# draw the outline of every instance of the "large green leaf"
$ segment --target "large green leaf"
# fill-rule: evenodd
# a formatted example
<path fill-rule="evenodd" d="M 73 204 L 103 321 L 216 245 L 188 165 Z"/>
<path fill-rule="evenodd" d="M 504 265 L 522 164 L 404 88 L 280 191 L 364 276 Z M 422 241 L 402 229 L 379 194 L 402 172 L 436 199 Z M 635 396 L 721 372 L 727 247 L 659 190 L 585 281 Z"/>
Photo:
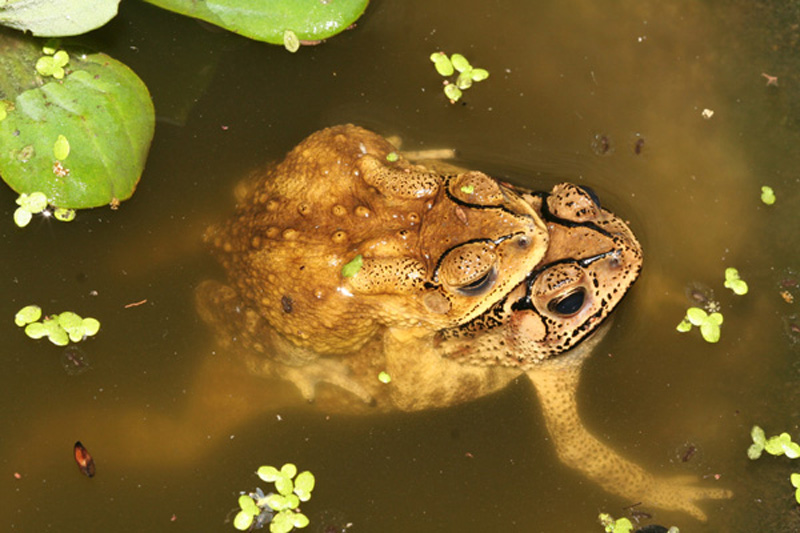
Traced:
<path fill-rule="evenodd" d="M 44 37 L 69 36 L 82 34 L 102 26 L 117 14 L 118 5 L 120 0 L 0 0 L 0 24 L 23 31 L 29 31 L 35 35 Z"/>
<path fill-rule="evenodd" d="M 284 44 L 284 31 L 291 30 L 302 41 L 315 41 L 325 39 L 337 34 L 346 29 L 358 19 L 366 8 L 369 0 L 332 0 L 328 1 L 314 0 L 146 0 L 155 5 L 182 14 L 201 19 L 247 37 L 275 44 Z"/>
<path fill-rule="evenodd" d="M 62 80 L 37 74 L 34 65 L 42 53 L 36 44 L 15 42 L 12 46 L 0 46 L 0 98 L 6 110 L 6 117 L 0 121 L 0 174 L 5 182 L 19 193 L 44 192 L 52 205 L 69 208 L 88 208 L 125 200 L 131 196 L 142 173 L 154 130 L 154 109 L 147 89 L 140 79 L 123 64 L 104 54 L 71 55 Z M 9 39 L 0 39 L 0 45 L 5 45 Z"/>

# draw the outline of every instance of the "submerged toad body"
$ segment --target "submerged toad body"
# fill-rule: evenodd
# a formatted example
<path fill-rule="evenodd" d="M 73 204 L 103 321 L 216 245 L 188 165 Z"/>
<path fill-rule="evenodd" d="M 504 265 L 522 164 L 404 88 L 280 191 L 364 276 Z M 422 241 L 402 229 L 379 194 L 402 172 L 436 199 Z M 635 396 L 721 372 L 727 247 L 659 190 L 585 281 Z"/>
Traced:
<path fill-rule="evenodd" d="M 599 336 L 589 339 L 635 281 L 642 263 L 641 248 L 625 222 L 602 208 L 589 190 L 562 183 L 546 194 L 517 190 L 476 171 L 436 172 L 408 161 L 380 136 L 349 124 L 316 132 L 291 151 L 283 161 L 244 186 L 234 219 L 206 233 L 227 272 L 230 285 L 207 281 L 196 290 L 200 315 L 216 328 L 223 343 L 243 353 L 251 371 L 288 379 L 309 399 L 334 394 L 346 398 L 354 408 L 417 410 L 456 404 L 496 391 L 524 372 L 534 384 L 560 458 L 625 498 L 702 515 L 694 500 L 727 495 L 724 490 L 695 488 L 680 482 L 656 479 L 600 442 L 582 426 L 575 399 L 580 365 Z M 383 370 L 391 376 L 390 384 L 380 383 L 376 376 Z"/>

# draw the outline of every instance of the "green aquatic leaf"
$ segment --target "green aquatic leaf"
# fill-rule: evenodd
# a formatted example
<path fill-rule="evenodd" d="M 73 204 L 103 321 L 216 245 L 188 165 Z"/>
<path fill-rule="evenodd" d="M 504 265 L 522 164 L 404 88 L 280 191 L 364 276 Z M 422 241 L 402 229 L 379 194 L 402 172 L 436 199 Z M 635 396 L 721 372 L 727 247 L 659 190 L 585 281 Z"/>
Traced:
<path fill-rule="evenodd" d="M 251 515 L 258 515 L 261 511 L 253 499 L 253 498 L 246 494 L 241 494 L 238 500 L 238 502 L 241 510 Z"/>
<path fill-rule="evenodd" d="M 431 61 L 433 62 L 436 69 L 439 74 L 445 77 L 451 76 L 454 72 L 454 68 L 452 62 L 444 52 L 434 52 L 430 57 Z"/>
<path fill-rule="evenodd" d="M 53 152 L 55 159 L 63 161 L 69 156 L 70 147 L 69 142 L 64 135 L 59 135 L 53 147 Z"/>
<path fill-rule="evenodd" d="M 774 191 L 771 187 L 767 186 L 761 186 L 761 200 L 765 205 L 771 205 L 775 203 L 776 197 Z"/>
<path fill-rule="evenodd" d="M 82 325 L 83 331 L 85 336 L 93 336 L 99 331 L 100 327 L 100 322 L 94 318 L 88 317 L 82 320 Z"/>
<path fill-rule="evenodd" d="M 27 59 L 39 53 L 38 45 L 22 40 L 15 41 L 0 35 L 0 97 L 13 100 L 13 109 L 0 124 L 0 176 L 11 188 L 20 193 L 42 192 L 53 206 L 67 208 L 88 208 L 125 200 L 132 195 L 143 170 L 154 128 L 154 112 L 150 95 L 141 80 L 123 64 L 103 54 L 75 55 L 70 60 L 70 70 L 63 80 L 49 82 L 36 74 L 32 64 L 25 70 Z M 53 141 L 61 136 L 68 140 L 68 159 L 62 162 L 57 156 L 64 155 L 64 145 L 55 146 Z"/>
<path fill-rule="evenodd" d="M 476 68 L 471 70 L 471 75 L 472 81 L 477 82 L 483 81 L 489 77 L 489 73 L 486 69 L 480 68 Z"/>
<path fill-rule="evenodd" d="M 706 323 L 700 326 L 700 331 L 703 339 L 710 343 L 717 343 L 719 340 L 721 335 L 721 331 L 718 325 Z"/>
<path fill-rule="evenodd" d="M 691 307 L 687 310 L 686 317 L 692 325 L 696 326 L 700 326 L 706 322 L 708 315 L 705 310 L 697 307 Z"/>
<path fill-rule="evenodd" d="M 42 311 L 40 307 L 36 305 L 28 305 L 18 311 L 15 316 L 15 324 L 20 327 L 25 326 L 28 324 L 38 321 L 42 315 Z"/>
<path fill-rule="evenodd" d="M 732 290 L 736 295 L 745 295 L 748 291 L 748 286 L 746 282 L 740 278 L 739 271 L 735 268 L 730 267 L 725 269 L 725 276 L 724 287 Z"/>
<path fill-rule="evenodd" d="M 293 483 L 290 477 L 284 475 L 280 475 L 274 482 L 276 489 L 280 495 L 287 497 L 292 493 L 293 489 Z"/>
<path fill-rule="evenodd" d="M 40 192 L 34 192 L 29 195 L 22 193 L 16 201 L 16 203 L 31 213 L 36 214 L 42 212 L 48 206 L 48 200 L 45 194 Z"/>
<path fill-rule="evenodd" d="M 296 528 L 306 528 L 309 524 L 309 519 L 302 513 L 294 513 L 292 519 L 293 517 L 293 526 Z"/>
<path fill-rule="evenodd" d="M 241 510 L 237 514 L 234 519 L 233 524 L 236 529 L 241 531 L 245 531 L 249 529 L 254 519 L 254 515 Z"/>
<path fill-rule="evenodd" d="M 368 4 L 368 0 L 339 0 L 331 1 L 309 0 L 271 0 L 267 2 L 262 0 L 146 0 L 150 3 L 171 11 L 200 19 L 246 37 L 279 45 L 284 45 L 284 33 L 287 29 L 293 31 L 300 41 L 317 41 L 329 38 L 350 27 L 362 15 Z"/>
<path fill-rule="evenodd" d="M 387 384 L 391 382 L 391 376 L 388 372 L 384 371 L 381 371 L 378 376 L 378 380 L 382 383 Z"/>
<path fill-rule="evenodd" d="M 792 485 L 796 488 L 800 488 L 800 473 L 792 473 L 790 476 L 790 481 Z"/>
<path fill-rule="evenodd" d="M 280 473 L 275 467 L 266 465 L 259 468 L 256 473 L 263 481 L 268 482 L 272 482 L 276 480 L 280 474 Z"/>
<path fill-rule="evenodd" d="M 451 83 L 444 86 L 444 92 L 446 96 L 450 101 L 452 103 L 454 103 L 460 99 L 462 95 L 462 91 L 456 85 Z"/>
<path fill-rule="evenodd" d="M 360 254 L 358 254 L 350 261 L 343 266 L 341 273 L 344 278 L 351 277 L 356 275 L 363 265 L 363 256 Z"/>
<path fill-rule="evenodd" d="M 294 527 L 293 512 L 284 510 L 274 516 L 270 524 L 270 533 L 289 533 Z"/>
<path fill-rule="evenodd" d="M 466 90 L 472 86 L 473 80 L 471 76 L 471 69 L 463 72 L 459 75 L 456 81 L 457 87 L 462 90 Z"/>
<path fill-rule="evenodd" d="M 282 466 L 280 471 L 282 475 L 290 479 L 294 477 L 297 473 L 297 466 L 292 463 L 287 463 Z"/>
<path fill-rule="evenodd" d="M 399 155 L 395 152 L 391 152 L 387 154 L 386 159 L 389 162 L 394 162 L 398 161 L 399 157 Z"/>
<path fill-rule="evenodd" d="M 472 68 L 469 62 L 462 54 L 455 53 L 451 55 L 450 60 L 452 64 L 456 71 L 461 72 L 467 71 L 467 70 Z"/>
<path fill-rule="evenodd" d="M 297 476 L 294 482 L 294 492 L 300 500 L 304 502 L 309 500 L 311 496 L 311 493 L 315 485 L 315 477 L 310 471 L 304 471 Z"/>
<path fill-rule="evenodd" d="M 679 332 L 686 332 L 690 331 L 692 327 L 692 323 L 686 318 L 685 318 L 677 325 L 676 330 Z"/>
<path fill-rule="evenodd" d="M 42 37 L 53 36 L 68 36 L 82 34 L 102 26 L 117 14 L 119 0 L 1 0 L 0 5 L 0 24 L 22 31 L 29 31 L 34 35 Z"/>
<path fill-rule="evenodd" d="M 28 225 L 32 218 L 32 213 L 28 210 L 22 207 L 18 207 L 15 211 L 13 216 L 15 224 L 20 228 L 24 227 Z"/>
<path fill-rule="evenodd" d="M 27 325 L 25 329 L 25 334 L 29 337 L 33 339 L 39 339 L 44 337 L 48 335 L 48 330 L 43 323 L 39 322 L 34 322 Z"/>
<path fill-rule="evenodd" d="M 301 44 L 299 39 L 295 33 L 291 30 L 286 29 L 284 33 L 283 43 L 286 50 L 292 53 L 297 52 L 299 49 Z"/>
<path fill-rule="evenodd" d="M 54 209 L 53 216 L 58 220 L 62 222 L 69 222 L 75 219 L 76 215 L 76 211 L 72 209 L 63 208 L 59 207 Z"/>
<path fill-rule="evenodd" d="M 275 511 L 282 511 L 291 508 L 290 502 L 288 498 L 284 495 L 272 493 L 266 496 L 265 501 L 266 505 Z"/>
<path fill-rule="evenodd" d="M 758 426 L 754 425 L 751 430 L 751 436 L 753 443 L 759 445 L 764 446 L 766 442 L 766 436 L 764 430 Z"/>
<path fill-rule="evenodd" d="M 770 454 L 776 456 L 784 455 L 785 451 L 785 447 L 791 443 L 791 438 L 789 434 L 785 432 L 781 433 L 781 434 L 768 438 L 764 447 L 765 451 Z"/>

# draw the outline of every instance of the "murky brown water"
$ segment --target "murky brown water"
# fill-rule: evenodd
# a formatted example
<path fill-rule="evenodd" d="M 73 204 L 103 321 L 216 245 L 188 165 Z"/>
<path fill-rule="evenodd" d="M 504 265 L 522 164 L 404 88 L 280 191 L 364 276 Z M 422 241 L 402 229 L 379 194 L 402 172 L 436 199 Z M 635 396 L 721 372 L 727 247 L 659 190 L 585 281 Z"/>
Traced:
<path fill-rule="evenodd" d="M 12 226 L 13 193 L 2 188 L 0 335 L 3 339 L 0 392 L 0 529 L 12 531 L 234 531 L 225 521 L 239 491 L 256 487 L 255 467 L 292 461 L 315 472 L 319 484 L 305 509 L 316 531 L 322 523 L 353 523 L 352 531 L 601 531 L 594 521 L 599 510 L 622 516 L 626 504 L 557 462 L 530 387 L 523 382 L 495 396 L 460 407 L 425 413 L 348 417 L 283 406 L 237 431 L 188 431 L 183 424 L 186 406 L 213 393 L 193 388 L 192 372 L 215 351 L 210 333 L 194 313 L 192 289 L 200 280 L 222 274 L 198 244 L 204 226 L 232 211 L 232 186 L 247 170 L 277 158 L 314 129 L 349 121 L 404 138 L 407 148 L 455 147 L 463 163 L 538 189 L 567 178 L 593 187 L 609 208 L 629 219 L 646 252 L 644 274 L 616 317 L 614 328 L 585 368 L 580 398 L 583 417 L 595 433 L 659 475 L 722 476 L 718 483 L 737 492 L 733 501 L 706 503 L 710 521 L 703 526 L 686 515 L 656 511 L 654 521 L 689 531 L 797 531 L 787 462 L 766 459 L 750 464 L 745 455 L 753 422 L 773 432 L 797 429 L 798 348 L 784 330 L 800 304 L 786 304 L 778 294 L 778 282 L 800 272 L 798 170 L 797 14 L 718 1 L 717 5 L 677 2 L 515 2 L 374 2 L 355 30 L 292 56 L 279 48 L 250 42 L 139 3 L 123 3 L 121 16 L 88 40 L 132 67 L 150 87 L 160 119 L 147 168 L 135 197 L 116 212 L 103 209 L 83 213 L 70 225 L 37 220 L 24 231 Z M 52 313 L 69 309 L 102 320 L 101 334 L 83 345 L 93 368 L 70 376 L 61 365 L 62 349 L 27 339 L 12 323 L 15 310 L 33 301 Z M 687 305 L 683 288 L 694 280 L 713 287 L 726 315 L 721 342 L 714 346 L 674 330 Z M 434 50 L 461 51 L 476 65 L 490 69 L 491 78 L 466 92 L 466 105 L 446 104 L 428 55 Z M 81 476 L 71 457 L 73 442 L 80 439 L 96 458 L 98 475 L 91 481 Z M 738 266 L 752 291 L 741 299 L 721 287 L 725 266 Z M 775 187 L 778 203 L 767 208 L 758 199 L 762 183 Z M 144 440 L 160 452 L 163 460 L 141 463 L 151 452 L 133 444 Z M 767 86 L 762 71 L 778 77 L 778 87 Z M 699 450 L 687 463 L 680 460 L 690 445 Z M 706 107 L 716 113 L 707 121 L 700 114 Z"/>

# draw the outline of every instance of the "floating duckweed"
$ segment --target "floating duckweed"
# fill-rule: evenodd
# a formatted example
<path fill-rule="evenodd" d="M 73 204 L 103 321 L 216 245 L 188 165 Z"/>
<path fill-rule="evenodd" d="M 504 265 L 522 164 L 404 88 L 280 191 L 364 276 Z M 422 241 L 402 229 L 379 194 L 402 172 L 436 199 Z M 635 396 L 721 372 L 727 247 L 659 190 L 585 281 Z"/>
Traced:
<path fill-rule="evenodd" d="M 444 92 L 447 97 L 451 103 L 454 103 L 460 99 L 462 95 L 462 91 L 454 84 L 448 84 L 444 86 Z"/>
<path fill-rule="evenodd" d="M 485 69 L 479 68 L 475 68 L 477 69 L 472 69 L 471 74 L 472 81 L 477 82 L 483 81 L 489 77 L 489 72 Z"/>
<path fill-rule="evenodd" d="M 297 469 L 294 464 L 286 463 L 279 470 L 271 466 L 263 466 L 258 469 L 257 474 L 263 481 L 274 482 L 277 493 L 264 494 L 260 488 L 250 494 L 242 494 L 239 498 L 239 504 L 240 510 L 234 520 L 234 527 L 240 530 L 257 529 L 269 521 L 271 533 L 289 533 L 292 529 L 306 527 L 309 523 L 308 519 L 299 509 L 300 502 L 308 501 L 315 484 L 315 478 L 311 472 L 305 471 L 297 475 Z"/>
<path fill-rule="evenodd" d="M 796 500 L 800 505 L 800 474 L 796 473 L 792 473 L 790 476 L 790 481 L 792 485 L 795 489 L 795 496 Z"/>
<path fill-rule="evenodd" d="M 465 90 L 471 87 L 473 82 L 470 71 L 465 71 L 460 74 L 456 80 L 456 84 L 459 89 Z"/>
<path fill-rule="evenodd" d="M 15 316 L 15 324 L 20 327 L 26 326 L 31 323 L 36 322 L 41 318 L 42 312 L 41 308 L 36 305 L 28 305 L 18 311 Z"/>
<path fill-rule="evenodd" d="M 771 205 L 775 203 L 776 197 L 773 189 L 769 186 L 761 186 L 761 201 L 767 205 Z"/>
<path fill-rule="evenodd" d="M 454 73 L 454 68 L 452 62 L 444 52 L 438 51 L 440 52 L 435 52 L 430 55 L 430 58 L 439 74 L 445 77 L 450 76 Z"/>
<path fill-rule="evenodd" d="M 753 442 L 747 451 L 748 457 L 752 460 L 758 459 L 765 450 L 769 455 L 778 456 L 786 455 L 788 458 L 793 459 L 800 457 L 800 446 L 792 440 L 790 435 L 786 432 L 767 438 L 762 428 L 756 425 L 751 430 L 751 437 Z"/>
<path fill-rule="evenodd" d="M 463 95 L 462 91 L 471 87 L 474 82 L 478 82 L 486 79 L 489 75 L 488 70 L 480 68 L 476 69 L 472 67 L 467 59 L 462 54 L 454 53 L 448 58 L 444 52 L 439 51 L 430 55 L 430 58 L 440 75 L 447 77 L 453 75 L 456 71 L 459 73 L 455 81 L 445 80 L 444 93 L 452 104 L 458 101 Z"/>
<path fill-rule="evenodd" d="M 51 76 L 57 79 L 63 79 L 65 72 L 64 68 L 69 62 L 69 56 L 67 52 L 63 50 L 59 50 L 52 55 L 46 55 L 39 58 L 35 66 L 36 71 L 43 76 Z"/>
<path fill-rule="evenodd" d="M 22 193 L 16 201 L 16 203 L 33 214 L 37 214 L 43 211 L 47 207 L 48 203 L 46 195 L 41 192 L 34 192 L 29 195 Z"/>
<path fill-rule="evenodd" d="M 381 383 L 388 384 L 391 382 L 391 377 L 389 373 L 385 371 L 381 371 L 378 376 L 378 379 Z"/>
<path fill-rule="evenodd" d="M 100 322 L 93 318 L 83 318 L 75 313 L 68 311 L 46 317 L 43 321 L 39 321 L 42 315 L 41 307 L 30 305 L 18 311 L 15 317 L 15 323 L 20 327 L 25 326 L 25 334 L 34 339 L 39 339 L 47 336 L 52 343 L 61 346 L 66 346 L 71 341 L 77 343 L 89 336 L 93 336 L 99 331 Z"/>
<path fill-rule="evenodd" d="M 62 208 L 55 208 L 53 214 L 56 219 L 63 222 L 69 222 L 75 219 L 76 215 L 76 211 L 74 209 Z"/>
<path fill-rule="evenodd" d="M 7 116 L 8 107 L 8 103 L 5 101 L 0 101 L 0 121 L 4 120 Z"/>
<path fill-rule="evenodd" d="M 20 228 L 24 227 L 28 225 L 32 218 L 32 213 L 29 211 L 21 207 L 20 207 L 15 210 L 13 217 L 15 224 Z"/>
<path fill-rule="evenodd" d="M 358 254 L 349 262 L 344 265 L 342 269 L 342 276 L 346 278 L 355 276 L 361 268 L 363 264 L 363 256 L 360 254 Z"/>
<path fill-rule="evenodd" d="M 732 290 L 736 295 L 745 295 L 748 291 L 748 286 L 746 282 L 740 278 L 739 271 L 735 268 L 730 267 L 725 269 L 725 278 L 724 287 Z"/>
<path fill-rule="evenodd" d="M 387 154 L 386 159 L 389 162 L 396 162 L 399 158 L 398 154 L 395 152 L 391 152 Z"/>
<path fill-rule="evenodd" d="M 291 30 L 286 29 L 283 35 L 284 46 L 288 51 L 293 53 L 298 51 L 300 47 L 300 42 L 296 34 Z"/>
<path fill-rule="evenodd" d="M 472 68 L 469 62 L 462 54 L 455 53 L 451 55 L 450 60 L 454 68 L 459 72 L 464 72 Z"/>
<path fill-rule="evenodd" d="M 68 157 L 70 150 L 70 145 L 68 139 L 63 135 L 58 135 L 58 137 L 54 144 L 53 149 L 54 157 L 58 160 L 64 160 Z"/>
<path fill-rule="evenodd" d="M 702 337 L 709 343 L 715 343 L 719 341 L 720 337 L 720 327 L 723 322 L 723 314 L 716 312 L 709 314 L 703 309 L 696 307 L 690 307 L 687 311 L 684 319 L 678 325 L 676 329 L 680 332 L 686 332 L 690 331 L 692 326 L 699 326 Z"/>
<path fill-rule="evenodd" d="M 32 215 L 40 213 L 47 207 L 48 203 L 47 196 L 40 192 L 35 192 L 30 195 L 23 193 L 17 198 L 16 202 L 20 207 L 16 209 L 13 216 L 15 224 L 19 227 L 25 227 L 32 220 Z"/>
<path fill-rule="evenodd" d="M 601 513 L 597 516 L 600 523 L 604 528 L 607 533 L 629 533 L 634 530 L 632 524 L 629 519 L 623 517 L 615 520 L 612 516 L 606 513 Z"/>
<path fill-rule="evenodd" d="M 473 194 L 474 190 L 474 186 L 472 185 L 464 185 L 466 186 L 462 186 L 460 190 L 466 194 Z"/>

